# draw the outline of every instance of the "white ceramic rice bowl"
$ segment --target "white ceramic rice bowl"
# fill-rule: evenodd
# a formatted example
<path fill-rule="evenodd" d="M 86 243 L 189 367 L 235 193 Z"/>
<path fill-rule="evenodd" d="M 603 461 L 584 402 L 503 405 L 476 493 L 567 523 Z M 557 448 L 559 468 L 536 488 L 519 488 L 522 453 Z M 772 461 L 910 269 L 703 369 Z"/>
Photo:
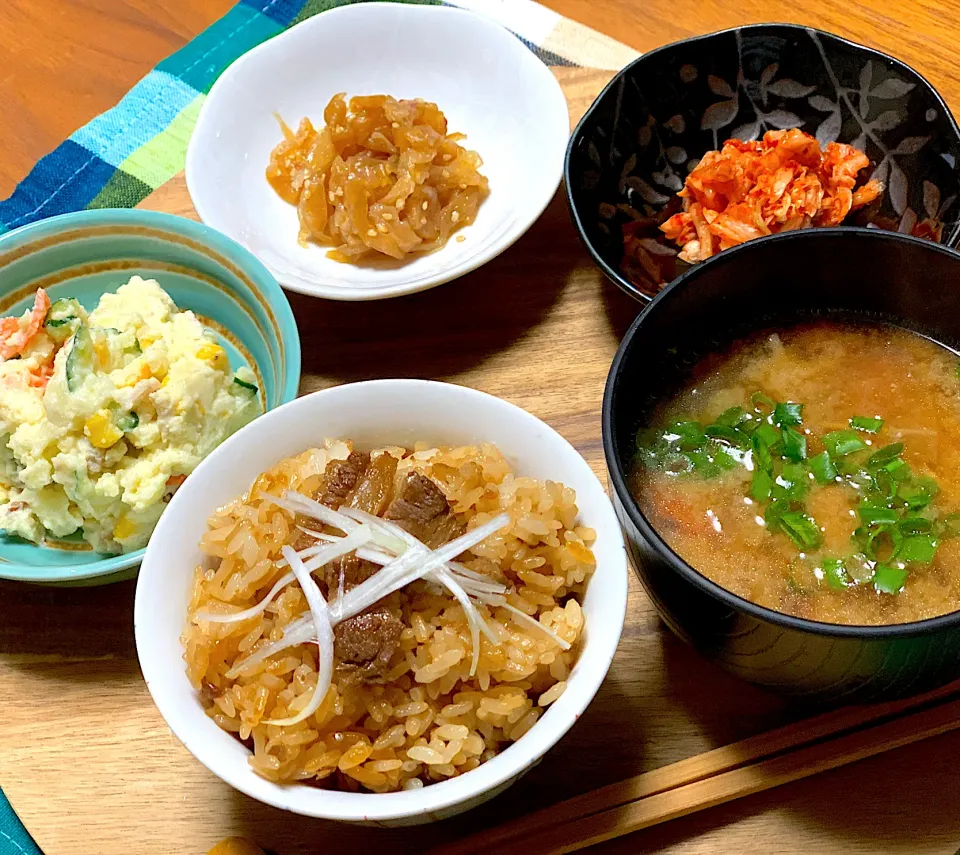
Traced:
<path fill-rule="evenodd" d="M 396 826 L 435 821 L 461 812 L 492 798 L 534 766 L 584 712 L 606 675 L 620 638 L 627 600 L 627 560 L 620 527 L 603 486 L 577 451 L 553 429 L 526 411 L 497 398 L 462 386 L 419 380 L 377 380 L 334 387 L 298 399 L 262 416 L 225 442 L 204 461 L 176 493 L 152 536 L 140 571 L 135 604 L 135 636 L 141 668 L 152 697 L 173 732 L 193 755 L 228 784 L 262 802 L 304 815 L 344 821 Z M 249 751 L 207 717 L 186 675 L 180 636 L 184 627 L 193 571 L 202 559 L 198 545 L 211 512 L 245 492 L 258 474 L 282 459 L 321 443 L 325 437 L 351 439 L 359 449 L 424 441 L 448 445 L 494 442 L 519 474 L 562 482 L 576 490 L 581 523 L 596 529 L 597 570 L 589 582 L 583 606 L 587 626 L 581 652 L 565 690 L 527 734 L 496 757 L 464 775 L 416 790 L 385 794 L 346 793 L 302 785 L 276 785 L 256 775 L 247 762 Z"/>
<path fill-rule="evenodd" d="M 488 18 L 455 8 L 394 3 L 362 3 L 337 8 L 312 17 L 244 54 L 221 75 L 204 101 L 186 156 L 186 179 L 192 201 L 202 221 L 236 240 L 257 255 L 284 287 L 307 294 L 340 300 L 371 300 L 421 291 L 459 277 L 495 257 L 519 238 L 534 222 L 552 198 L 560 182 L 570 126 L 566 100 L 553 74 L 515 35 Z M 436 102 L 447 117 L 449 130 L 467 134 L 464 146 L 481 154 L 491 190 L 474 223 L 464 228 L 440 250 L 399 263 L 390 260 L 361 266 L 336 262 L 326 257 L 327 247 L 299 245 L 297 209 L 282 200 L 266 182 L 265 171 L 272 148 L 283 139 L 276 115 L 295 128 L 305 115 L 322 128 L 325 104 L 339 91 L 352 95 L 387 94 Z"/>

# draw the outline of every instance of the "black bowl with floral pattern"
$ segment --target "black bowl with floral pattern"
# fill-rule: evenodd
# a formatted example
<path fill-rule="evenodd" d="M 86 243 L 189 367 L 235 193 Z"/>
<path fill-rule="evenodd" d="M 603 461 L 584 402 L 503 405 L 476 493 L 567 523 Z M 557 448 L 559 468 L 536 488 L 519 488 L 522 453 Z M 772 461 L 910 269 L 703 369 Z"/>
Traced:
<path fill-rule="evenodd" d="M 761 24 L 723 31 L 668 45 L 641 56 L 613 78 L 584 116 L 571 137 L 564 167 L 570 210 L 584 242 L 605 275 L 627 292 L 646 302 L 661 288 L 635 264 L 623 264 L 623 225 L 641 219 L 657 234 L 656 224 L 680 205 L 675 195 L 705 152 L 720 148 L 728 138 L 757 139 L 769 130 L 799 128 L 815 136 L 822 145 L 834 141 L 852 144 L 865 152 L 872 162 L 866 171 L 886 185 L 879 204 L 847 219 L 850 225 L 871 225 L 912 234 L 932 232 L 940 242 L 955 247 L 960 240 L 960 172 L 960 129 L 940 95 L 920 74 L 894 58 L 821 31 L 797 25 Z M 674 258 L 664 238 L 655 245 L 649 241 L 659 273 L 665 284 L 689 266 Z"/>

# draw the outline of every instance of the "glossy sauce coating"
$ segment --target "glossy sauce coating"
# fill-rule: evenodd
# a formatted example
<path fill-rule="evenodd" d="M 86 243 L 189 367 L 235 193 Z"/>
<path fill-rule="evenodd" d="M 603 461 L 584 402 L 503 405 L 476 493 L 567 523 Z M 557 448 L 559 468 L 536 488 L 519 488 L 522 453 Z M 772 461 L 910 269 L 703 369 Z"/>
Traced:
<path fill-rule="evenodd" d="M 488 180 L 477 171 L 483 162 L 478 154 L 459 145 L 464 135 L 447 132 L 447 120 L 437 105 L 420 99 L 399 101 L 387 95 L 352 97 L 348 103 L 342 93 L 330 100 L 324 112 L 325 126 L 317 130 L 308 118 L 303 118 L 296 133 L 281 122 L 285 139 L 274 148 L 266 172 L 267 181 L 284 200 L 298 207 L 300 244 L 312 242 L 333 247 L 328 255 L 338 261 L 353 262 L 379 255 L 399 259 L 441 248 L 453 233 L 474 221 L 481 203 L 488 194 Z"/>

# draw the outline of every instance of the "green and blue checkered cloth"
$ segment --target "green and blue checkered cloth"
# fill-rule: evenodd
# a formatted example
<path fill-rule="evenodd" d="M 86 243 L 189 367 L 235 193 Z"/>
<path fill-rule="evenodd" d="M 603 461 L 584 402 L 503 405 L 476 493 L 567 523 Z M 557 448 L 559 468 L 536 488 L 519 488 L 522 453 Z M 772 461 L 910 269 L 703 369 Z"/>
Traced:
<path fill-rule="evenodd" d="M 222 71 L 246 51 L 312 15 L 356 0 L 242 0 L 218 21 L 151 71 L 114 107 L 79 129 L 49 154 L 41 159 L 8 199 L 0 202 L 0 233 L 55 215 L 91 208 L 133 207 L 184 168 L 187 145 L 205 96 Z M 575 24 L 528 0 L 394 0 L 470 8 L 501 20 L 548 65 L 584 65 L 619 68 L 637 54 L 587 28 Z"/>
<path fill-rule="evenodd" d="M 37 163 L 8 199 L 0 201 L 0 234 L 50 216 L 86 209 L 135 206 L 184 168 L 187 145 L 205 96 L 224 69 L 246 51 L 305 19 L 330 8 L 364 0 L 242 0 L 222 18 L 161 63 L 133 87 L 116 106 L 87 123 Z M 487 15 L 510 29 L 547 64 L 619 69 L 637 56 L 636 52 L 598 33 L 562 17 L 530 0 L 393 0 L 403 2 L 456 6 Z M 42 854 L 0 790 L 0 855 L 38 855 Z"/>

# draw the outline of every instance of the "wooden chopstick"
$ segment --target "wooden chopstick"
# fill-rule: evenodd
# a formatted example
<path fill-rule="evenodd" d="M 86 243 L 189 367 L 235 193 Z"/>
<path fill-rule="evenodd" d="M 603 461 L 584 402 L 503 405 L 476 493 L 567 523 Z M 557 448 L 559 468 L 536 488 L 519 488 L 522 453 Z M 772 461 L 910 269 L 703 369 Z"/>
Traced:
<path fill-rule="evenodd" d="M 525 837 L 498 844 L 494 850 L 500 855 L 540 855 L 544 853 L 567 853 L 616 837 L 850 763 L 936 735 L 960 728 L 960 701 L 953 701 L 822 742 L 675 789 L 659 793 L 580 820 L 538 832 L 534 838 Z"/>
<path fill-rule="evenodd" d="M 960 682 L 911 698 L 864 707 L 849 707 L 804 720 L 599 789 L 574 798 L 437 850 L 445 855 L 462 855 L 480 851 L 526 855 L 571 851 L 832 768 L 960 727 Z"/>

